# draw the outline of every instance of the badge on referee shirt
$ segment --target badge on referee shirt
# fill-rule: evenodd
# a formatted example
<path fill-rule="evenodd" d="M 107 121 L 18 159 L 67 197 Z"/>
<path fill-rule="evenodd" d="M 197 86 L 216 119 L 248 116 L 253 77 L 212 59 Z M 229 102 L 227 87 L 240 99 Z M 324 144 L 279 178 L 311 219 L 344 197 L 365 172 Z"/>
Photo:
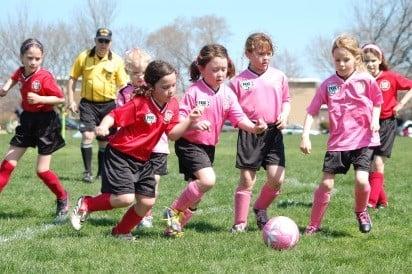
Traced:
<path fill-rule="evenodd" d="M 152 113 L 147 113 L 145 116 L 145 122 L 148 124 L 152 124 L 156 122 L 156 116 Z"/>

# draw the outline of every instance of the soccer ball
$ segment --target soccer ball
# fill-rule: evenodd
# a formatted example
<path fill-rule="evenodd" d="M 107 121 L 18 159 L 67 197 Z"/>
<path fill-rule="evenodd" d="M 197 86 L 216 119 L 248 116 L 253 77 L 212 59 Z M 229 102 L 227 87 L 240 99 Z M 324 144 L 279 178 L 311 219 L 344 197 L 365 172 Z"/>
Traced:
<path fill-rule="evenodd" d="M 278 216 L 270 219 L 263 228 L 263 239 L 266 245 L 274 249 L 279 250 L 283 250 L 292 248 L 296 245 L 300 237 L 298 226 L 296 224 L 293 220 L 287 217 L 283 216 Z"/>

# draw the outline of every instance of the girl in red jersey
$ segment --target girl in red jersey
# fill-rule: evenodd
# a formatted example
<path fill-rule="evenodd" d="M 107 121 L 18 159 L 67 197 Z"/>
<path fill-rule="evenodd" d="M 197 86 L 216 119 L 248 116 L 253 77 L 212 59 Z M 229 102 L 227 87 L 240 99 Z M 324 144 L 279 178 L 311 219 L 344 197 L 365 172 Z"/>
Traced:
<path fill-rule="evenodd" d="M 10 146 L 0 167 L 0 193 L 9 181 L 12 172 L 28 147 L 37 147 L 38 151 L 37 168 L 37 175 L 56 196 L 57 200 L 56 217 L 54 222 L 62 222 L 67 216 L 68 207 L 67 198 L 67 193 L 56 174 L 50 168 L 51 154 L 65 145 L 64 140 L 60 134 L 61 128 L 61 124 L 58 114 L 53 110 L 53 106 L 64 102 L 64 96 L 62 91 L 57 84 L 52 74 L 40 66 L 43 60 L 43 45 L 36 39 L 27 39 L 22 44 L 20 50 L 20 56 L 23 66 L 17 69 L 7 81 L 0 91 L 0 96 L 4 97 L 12 87 L 19 82 L 21 86 L 22 107 L 23 111 L 20 117 L 20 124 L 16 129 L 16 133 L 10 142 Z"/>
<path fill-rule="evenodd" d="M 187 118 L 179 122 L 179 105 L 175 97 L 176 89 L 176 71 L 171 65 L 163 61 L 152 61 L 146 68 L 144 78 L 146 85 L 139 88 L 135 97 L 124 105 L 111 111 L 96 129 L 96 135 L 105 136 L 109 134 L 109 128 L 113 126 L 120 129 L 110 139 L 105 152 L 105 160 L 103 169 L 101 194 L 96 196 L 83 196 L 79 198 L 71 216 L 71 223 L 74 229 L 80 230 L 88 214 L 92 212 L 131 206 L 120 221 L 112 230 L 113 236 L 128 240 L 134 240 L 131 231 L 152 207 L 155 201 L 155 189 L 156 183 L 152 165 L 149 157 L 164 131 L 172 141 L 178 139 L 201 114 L 200 108 L 193 108 Z"/>
<path fill-rule="evenodd" d="M 386 207 L 388 202 L 384 188 L 384 167 L 386 159 L 390 157 L 396 133 L 397 122 L 395 118 L 399 112 L 406 104 L 412 96 L 412 81 L 404 76 L 389 70 L 388 65 L 381 49 L 376 44 L 367 44 L 362 47 L 364 56 L 364 62 L 371 75 L 376 78 L 382 93 L 384 102 L 381 109 L 380 118 L 380 130 L 379 130 L 381 145 L 375 149 L 373 163 L 369 179 L 371 190 L 368 206 L 374 208 Z M 401 90 L 409 90 L 399 103 L 397 100 L 397 93 Z"/>

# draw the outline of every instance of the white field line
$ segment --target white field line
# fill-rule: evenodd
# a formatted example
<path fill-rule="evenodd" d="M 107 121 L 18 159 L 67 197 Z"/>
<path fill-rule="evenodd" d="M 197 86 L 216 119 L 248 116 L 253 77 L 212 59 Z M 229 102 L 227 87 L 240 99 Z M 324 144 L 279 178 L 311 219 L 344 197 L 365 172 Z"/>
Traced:
<path fill-rule="evenodd" d="M 30 227 L 20 230 L 15 231 L 15 233 L 9 236 L 1 236 L 0 234 L 0 244 L 2 244 L 20 240 L 27 240 L 31 239 L 44 232 L 49 230 L 54 227 L 56 226 L 52 224 L 45 224 L 39 227 Z"/>

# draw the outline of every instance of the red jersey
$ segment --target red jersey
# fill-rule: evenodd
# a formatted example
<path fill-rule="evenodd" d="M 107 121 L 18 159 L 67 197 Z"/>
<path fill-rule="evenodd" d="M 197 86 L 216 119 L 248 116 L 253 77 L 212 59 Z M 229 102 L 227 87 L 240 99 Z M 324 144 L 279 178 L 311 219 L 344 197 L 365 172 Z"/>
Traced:
<path fill-rule="evenodd" d="M 109 113 L 114 119 L 114 127 L 121 128 L 110 138 L 109 142 L 112 147 L 138 160 L 143 161 L 148 161 L 155 146 L 164 132 L 169 133 L 179 121 L 179 106 L 177 100 L 174 98 L 169 102 L 161 110 L 151 97 L 135 96 L 133 99 L 124 105 L 113 110 Z"/>
<path fill-rule="evenodd" d="M 24 75 L 24 67 L 21 67 L 15 71 L 11 77 L 11 79 L 18 82 L 20 86 L 20 91 L 22 99 L 22 107 L 24 111 L 35 112 L 48 112 L 53 110 L 53 105 L 47 104 L 29 104 L 27 98 L 27 94 L 30 92 L 36 93 L 41 96 L 55 96 L 59 98 L 63 98 L 64 94 L 56 82 L 55 79 L 51 73 L 45 69 L 41 68 L 26 78 Z"/>
<path fill-rule="evenodd" d="M 401 90 L 410 90 L 412 87 L 412 80 L 409 79 L 399 74 L 392 71 L 381 71 L 376 78 L 376 80 L 382 92 L 383 96 L 384 103 L 381 107 L 380 119 L 386 119 L 394 116 L 393 110 L 397 103 L 397 92 Z"/>

